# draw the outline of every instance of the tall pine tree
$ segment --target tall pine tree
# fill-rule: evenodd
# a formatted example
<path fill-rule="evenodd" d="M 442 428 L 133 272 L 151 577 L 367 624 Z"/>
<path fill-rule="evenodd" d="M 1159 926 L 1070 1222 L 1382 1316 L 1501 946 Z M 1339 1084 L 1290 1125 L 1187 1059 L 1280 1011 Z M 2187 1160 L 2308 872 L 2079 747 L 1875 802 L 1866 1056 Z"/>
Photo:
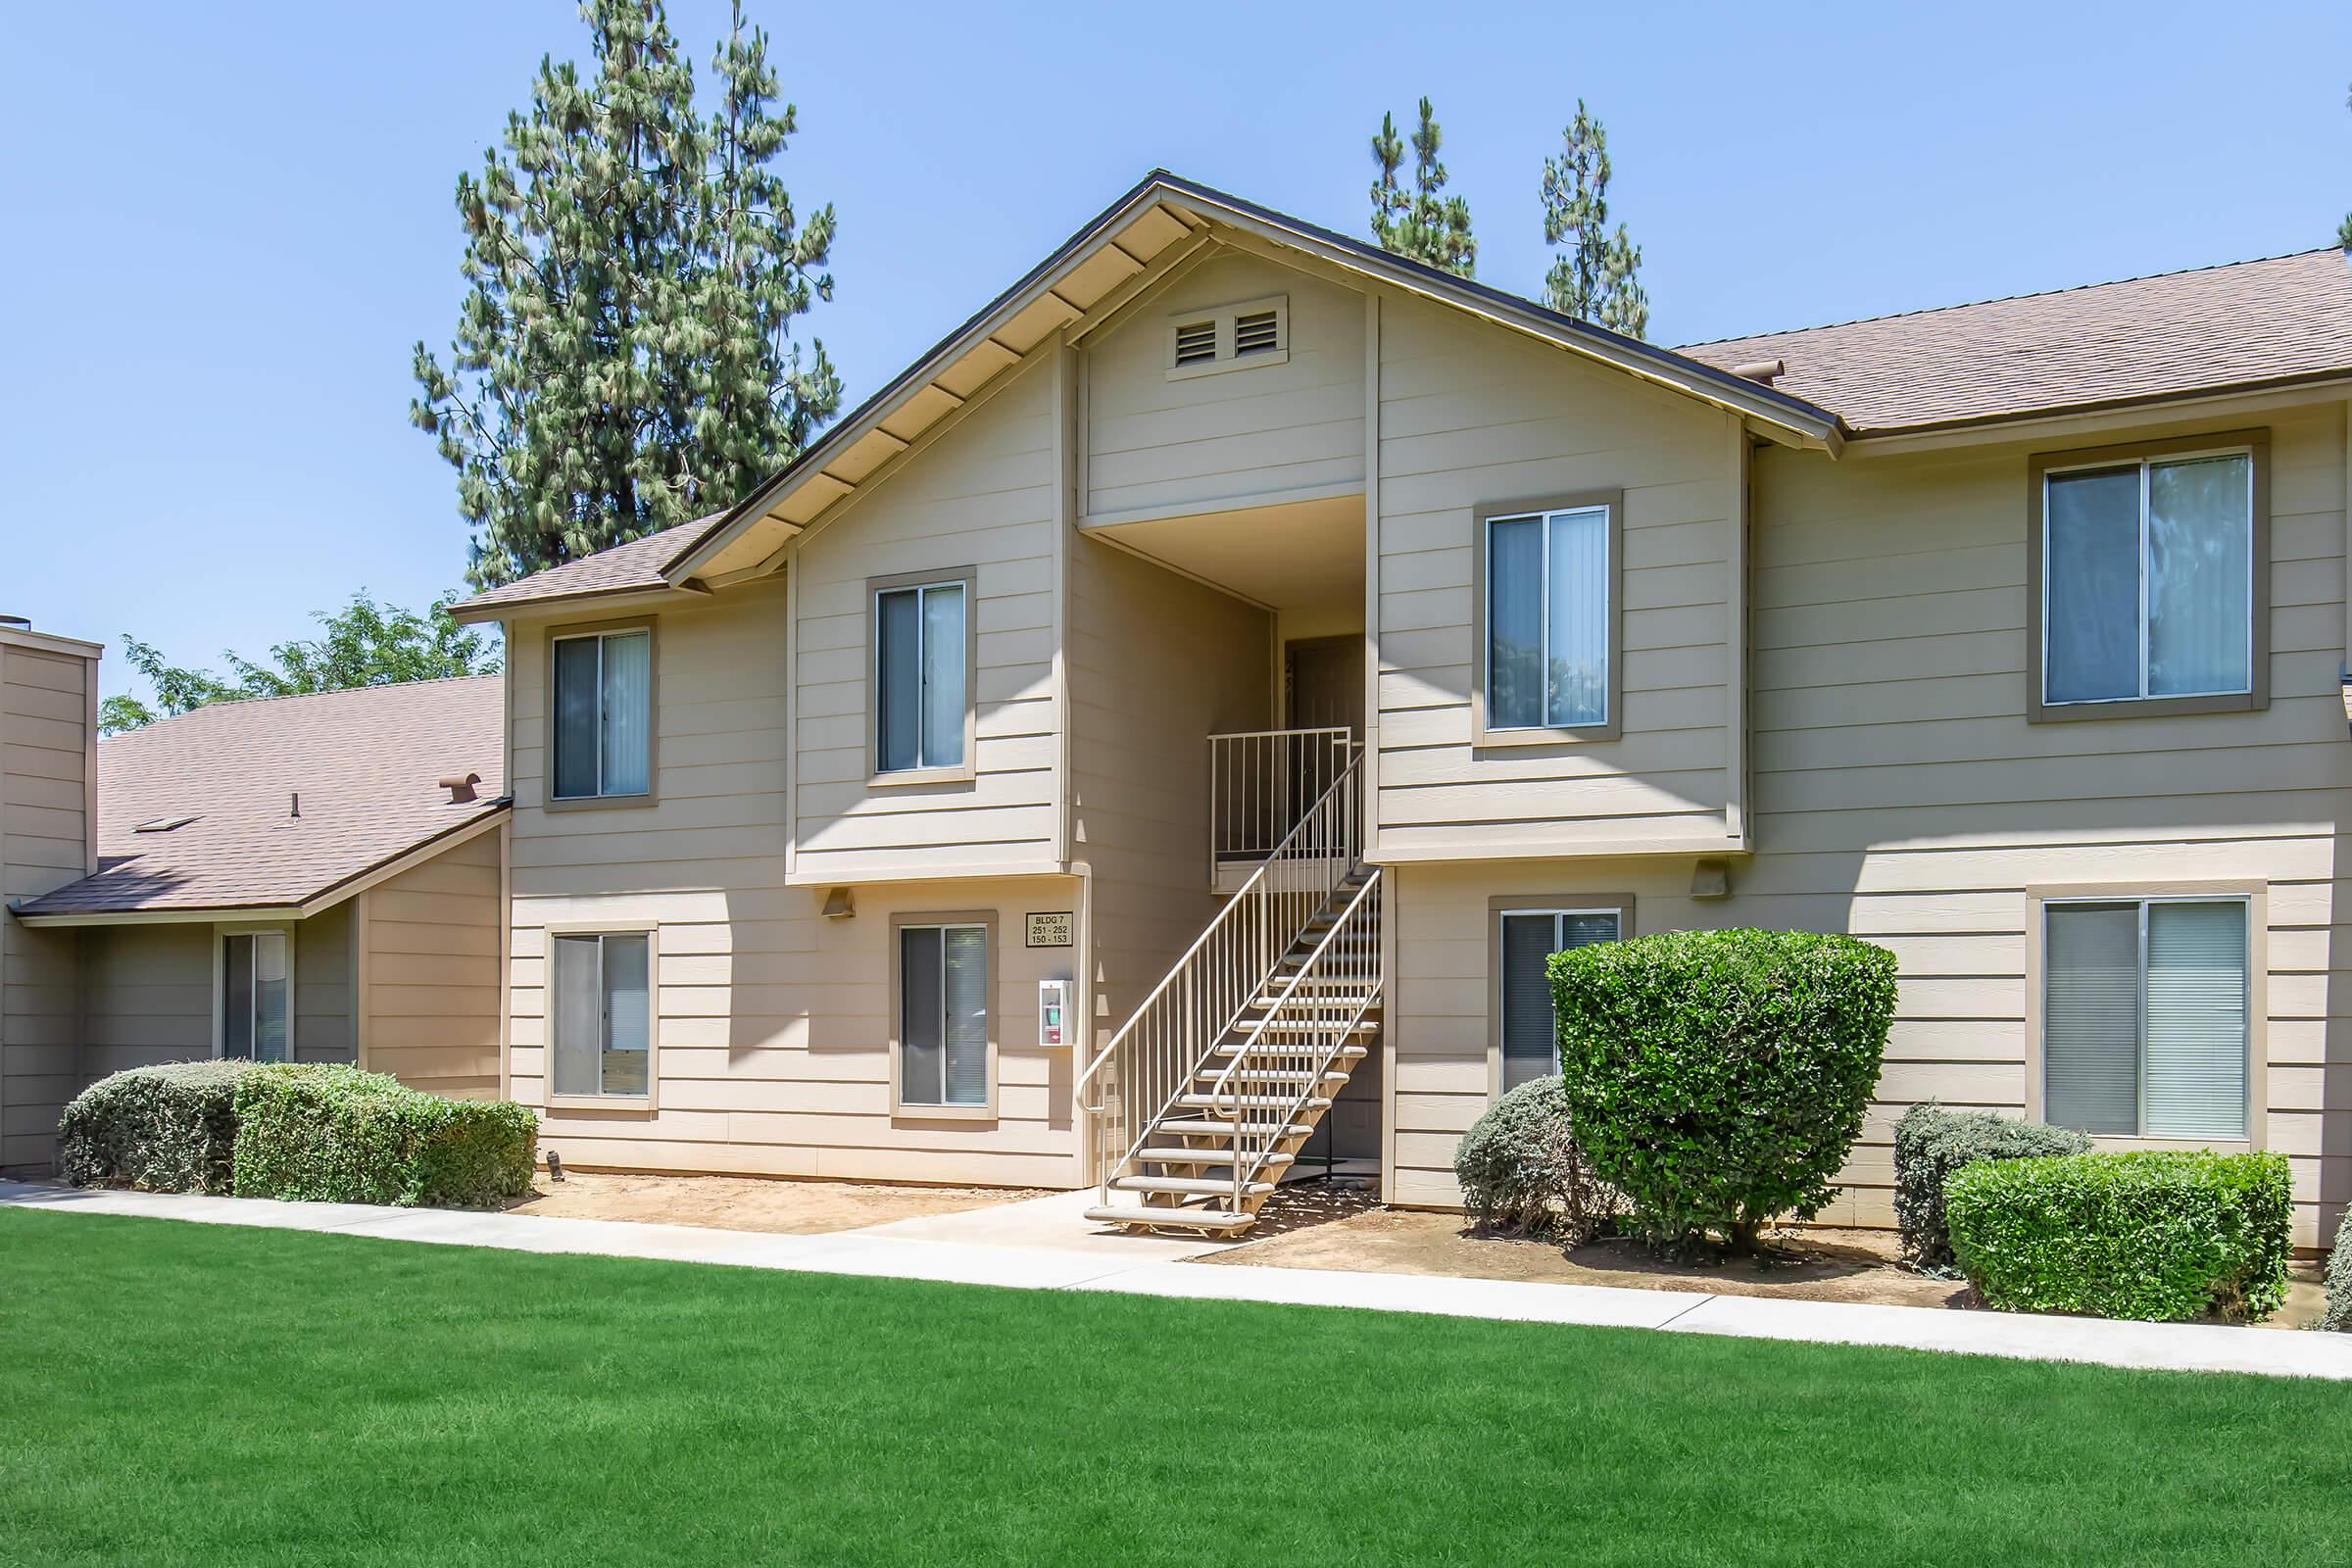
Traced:
<path fill-rule="evenodd" d="M 1649 311 L 1647 296 L 1637 278 L 1642 256 L 1621 221 L 1612 232 L 1608 228 L 1607 187 L 1612 176 L 1604 127 L 1580 99 L 1572 122 L 1564 129 L 1561 154 L 1544 162 L 1541 186 L 1545 243 L 1566 249 L 1554 261 L 1544 280 L 1544 303 L 1551 309 L 1636 338 L 1645 337 Z"/>
<path fill-rule="evenodd" d="M 721 91 L 708 120 L 697 118 L 692 66 L 669 31 L 661 0 L 585 0 L 595 75 L 542 59 L 527 115 L 511 113 L 501 148 L 486 152 L 480 177 L 460 176 L 456 201 L 467 236 L 461 266 L 468 286 L 447 364 L 417 343 L 411 416 L 459 471 L 459 510 L 473 528 L 468 578 L 477 588 L 506 581 L 710 512 L 737 499 L 800 450 L 840 405 L 841 383 L 818 339 L 805 357 L 790 325 L 834 291 L 827 266 L 836 220 L 830 204 L 801 219 L 771 166 L 797 127 L 792 105 L 780 106 L 764 31 L 746 27 L 740 0 L 713 61 Z"/>
<path fill-rule="evenodd" d="M 1439 156 L 1442 135 L 1428 96 L 1418 102 L 1419 123 L 1411 142 L 1415 162 L 1413 190 L 1406 192 L 1397 180 L 1405 150 L 1391 114 L 1386 114 L 1370 147 L 1380 172 L 1369 190 L 1372 206 L 1371 232 L 1384 249 L 1466 277 L 1474 275 L 1476 250 L 1466 199 L 1440 195 L 1448 177 Z"/>

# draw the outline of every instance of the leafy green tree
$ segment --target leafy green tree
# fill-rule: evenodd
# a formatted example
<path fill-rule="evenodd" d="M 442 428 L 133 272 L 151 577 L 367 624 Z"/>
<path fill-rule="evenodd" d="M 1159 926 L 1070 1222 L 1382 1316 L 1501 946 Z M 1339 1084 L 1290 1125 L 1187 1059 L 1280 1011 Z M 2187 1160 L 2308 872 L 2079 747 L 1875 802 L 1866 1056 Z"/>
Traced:
<path fill-rule="evenodd" d="M 486 151 L 480 176 L 461 175 L 455 199 L 466 235 L 461 270 L 468 285 L 447 363 L 417 343 L 411 416 L 459 473 L 459 510 L 473 529 L 467 579 L 477 587 L 498 584 L 711 512 L 739 498 L 799 452 L 840 406 L 841 383 L 818 339 L 804 357 L 791 323 L 834 292 L 827 262 L 837 223 L 830 204 L 801 218 L 772 167 L 798 122 L 767 61 L 767 34 L 747 26 L 739 0 L 715 58 L 717 104 L 698 119 L 693 68 L 667 27 L 662 0 L 586 0 L 596 69 L 588 80 L 572 63 L 541 62 L 528 114 L 510 114 L 502 147 Z"/>
<path fill-rule="evenodd" d="M 1419 123 L 1410 143 L 1414 156 L 1413 189 L 1407 192 L 1397 179 L 1406 148 L 1395 125 L 1393 114 L 1386 114 L 1370 147 L 1380 172 L 1370 188 L 1372 236 L 1387 250 L 1465 277 L 1474 276 L 1476 254 L 1470 213 L 1464 197 L 1441 195 L 1448 175 L 1439 157 L 1442 135 L 1430 99 L 1424 95 L 1418 102 Z"/>
<path fill-rule="evenodd" d="M 155 690 L 155 708 L 127 696 L 109 697 L 100 706 L 100 733 L 115 734 L 216 703 L 499 672 L 503 664 L 498 650 L 483 632 L 458 625 L 448 613 L 455 595 L 439 598 L 422 613 L 377 603 L 363 588 L 341 611 L 314 612 L 324 631 L 317 639 L 288 641 L 270 647 L 266 664 L 225 652 L 232 675 L 168 664 L 154 646 L 125 635 L 125 658 Z"/>
<path fill-rule="evenodd" d="M 1565 248 L 1554 261 L 1544 280 L 1544 302 L 1550 309 L 1636 338 L 1645 338 L 1649 310 L 1647 297 L 1637 276 L 1642 254 L 1620 221 L 1612 232 L 1608 227 L 1607 188 L 1612 174 L 1604 127 L 1580 99 L 1572 122 L 1564 130 L 1561 154 L 1544 162 L 1541 188 L 1546 245 Z"/>

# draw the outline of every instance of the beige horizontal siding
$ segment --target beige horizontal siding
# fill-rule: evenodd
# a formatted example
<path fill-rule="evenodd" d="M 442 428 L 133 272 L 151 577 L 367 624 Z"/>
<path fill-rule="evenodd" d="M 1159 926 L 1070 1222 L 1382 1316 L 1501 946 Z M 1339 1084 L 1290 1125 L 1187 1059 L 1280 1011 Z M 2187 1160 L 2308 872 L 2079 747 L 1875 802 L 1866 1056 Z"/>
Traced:
<path fill-rule="evenodd" d="M 403 872 L 362 895 L 367 951 L 360 968 L 365 988 L 365 1065 L 425 1091 L 456 1098 L 494 1099 L 500 1090 L 501 929 L 505 914 L 501 897 L 501 830 L 493 829 Z"/>
<path fill-rule="evenodd" d="M 82 1083 L 125 1068 L 211 1057 L 215 1052 L 217 993 L 214 969 L 221 931 L 254 930 L 254 925 L 177 923 L 90 927 L 72 934 L 79 938 L 84 986 L 78 1072 Z M 352 906 L 347 902 L 286 926 L 293 960 L 294 1054 L 300 1061 L 348 1062 L 355 1059 L 351 1013 Z"/>
<path fill-rule="evenodd" d="M 860 886 L 853 918 L 823 919 L 824 889 L 678 889 L 641 879 L 632 890 L 613 878 L 594 897 L 549 895 L 517 867 L 512 977 L 511 1094 L 526 1104 L 544 1103 L 547 1065 L 546 925 L 588 921 L 657 933 L 658 1110 L 545 1113 L 542 1143 L 575 1163 L 645 1169 L 1012 1185 L 1076 1183 L 1077 1146 L 1071 1100 L 1072 1050 L 1037 1047 L 1037 981 L 1076 977 L 1076 949 L 1026 949 L 1025 914 L 1078 910 L 1079 882 L 1067 876 Z M 890 1112 L 892 913 L 997 912 L 992 1000 L 999 1044 L 999 1116 L 993 1121 L 950 1121 Z"/>
<path fill-rule="evenodd" d="M 1376 805 L 1381 856 L 1524 857 L 1726 840 L 1731 752 L 1725 686 L 1731 675 L 1728 592 L 1740 480 L 1727 417 L 1697 404 L 1404 298 L 1383 298 L 1380 354 L 1378 752 Z M 1476 509 L 1489 504 L 1618 488 L 1625 492 L 1620 594 L 1623 607 L 1621 740 L 1475 748 L 1471 692 L 1478 660 Z"/>
<path fill-rule="evenodd" d="M 0 904 L 35 897 L 86 874 L 93 824 L 87 817 L 86 775 L 94 661 L 12 644 L 0 647 Z M 52 1160 L 57 1114 L 78 1087 L 75 1043 L 79 1022 L 78 945 L 74 932 L 32 930 L 0 914 L 0 1171 L 39 1171 Z"/>
<path fill-rule="evenodd" d="M 127 1068 L 211 1057 L 214 1048 L 214 928 L 206 923 L 97 927 L 80 932 L 85 979 L 80 1069 L 87 1080 Z"/>
<path fill-rule="evenodd" d="M 1922 1099 L 2022 1114 L 2027 1106 L 2029 886 L 2255 880 L 2267 886 L 2267 1089 L 2255 1107 L 2266 1145 L 2291 1155 L 2299 1245 L 2316 1246 L 2352 1190 L 2352 1074 L 2340 1041 L 2348 1026 L 2339 952 L 2352 917 L 2343 876 L 2352 766 L 2335 681 L 2343 646 L 2344 418 L 2341 408 L 2274 419 L 2273 702 L 2265 712 L 2040 725 L 2026 724 L 2026 447 L 1903 461 L 1762 454 L 1756 475 L 1753 743 L 1757 855 L 1734 865 L 1734 898 L 1691 902 L 1687 861 L 1587 860 L 1523 865 L 1404 867 L 1399 882 L 1395 1194 L 1402 1201 L 1452 1203 L 1451 1148 L 1488 1094 L 1487 900 L 1492 893 L 1635 892 L 1638 931 L 1731 925 L 1848 931 L 1889 947 L 1901 962 L 1897 1019 L 1874 1108 L 1829 1220 L 1890 1224 L 1891 1120 Z"/>
<path fill-rule="evenodd" d="M 1087 514 L 1095 516 L 1144 511 L 1177 513 L 1239 497 L 1360 484 L 1363 472 L 1363 312 L 1359 295 L 1333 282 L 1255 257 L 1226 254 L 1200 264 L 1087 349 Z M 1277 295 L 1288 296 L 1288 362 L 1173 379 L 1167 375 L 1167 330 L 1178 316 Z"/>
<path fill-rule="evenodd" d="M 1214 915 L 1219 903 L 1209 891 L 1208 734 L 1268 728 L 1273 681 L 1271 619 L 1265 612 L 1097 541 L 1073 540 L 1069 660 L 1072 717 L 1073 852 L 1091 870 L 1094 942 L 1091 1039 L 1098 1050 L 1128 1017 Z"/>
<path fill-rule="evenodd" d="M 294 925 L 290 932 L 294 977 L 294 1049 L 297 1061 L 353 1062 L 357 1057 L 353 1019 L 354 906 L 347 900 Z"/>
<path fill-rule="evenodd" d="M 794 732 L 797 879 L 808 882 L 1033 869 L 1054 859 L 1058 821 L 1054 667 L 1056 448 L 1053 439 L 1053 367 L 1041 361 L 960 419 L 904 467 L 868 487 L 849 509 L 807 537 L 795 554 Z M 868 580 L 875 577 L 974 567 L 976 777 L 966 782 L 873 787 L 870 779 L 871 663 Z"/>

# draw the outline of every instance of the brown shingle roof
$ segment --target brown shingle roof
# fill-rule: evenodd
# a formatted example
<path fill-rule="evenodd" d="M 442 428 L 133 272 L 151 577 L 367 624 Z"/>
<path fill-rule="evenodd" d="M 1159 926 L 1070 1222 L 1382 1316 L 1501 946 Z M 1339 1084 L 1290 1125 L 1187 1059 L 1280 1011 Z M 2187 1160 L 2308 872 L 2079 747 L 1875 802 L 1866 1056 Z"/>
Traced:
<path fill-rule="evenodd" d="M 1686 345 L 1679 352 L 1723 368 L 1780 359 L 1788 368 L 1772 385 L 1834 410 L 1860 435 L 2321 377 L 2352 370 L 2352 270 L 2339 250 L 2330 249 L 1804 329 Z"/>
<path fill-rule="evenodd" d="M 557 598 L 661 589 L 670 586 L 662 573 L 664 565 L 723 519 L 724 514 L 712 514 L 481 592 L 453 608 L 465 612 Z"/>
<path fill-rule="evenodd" d="M 490 675 L 212 705 L 99 743 L 99 871 L 21 906 L 26 915 L 282 906 L 307 903 L 422 844 L 503 809 L 503 676 Z M 473 804 L 453 805 L 437 778 L 469 771 L 482 775 Z M 136 833 L 137 824 L 183 815 L 194 819 L 168 832 Z M 289 815 L 289 796 L 299 794 L 301 816 Z"/>

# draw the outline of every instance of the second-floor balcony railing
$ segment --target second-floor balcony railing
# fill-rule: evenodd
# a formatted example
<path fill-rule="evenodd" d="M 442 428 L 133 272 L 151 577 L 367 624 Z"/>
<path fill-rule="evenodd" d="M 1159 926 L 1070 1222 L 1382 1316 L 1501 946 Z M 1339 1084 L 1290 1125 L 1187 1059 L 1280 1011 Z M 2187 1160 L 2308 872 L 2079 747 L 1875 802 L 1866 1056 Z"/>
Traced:
<path fill-rule="evenodd" d="M 1210 735 L 1210 840 L 1212 883 L 1219 869 L 1251 864 L 1266 858 L 1348 767 L 1356 749 L 1350 730 L 1343 726 Z"/>

